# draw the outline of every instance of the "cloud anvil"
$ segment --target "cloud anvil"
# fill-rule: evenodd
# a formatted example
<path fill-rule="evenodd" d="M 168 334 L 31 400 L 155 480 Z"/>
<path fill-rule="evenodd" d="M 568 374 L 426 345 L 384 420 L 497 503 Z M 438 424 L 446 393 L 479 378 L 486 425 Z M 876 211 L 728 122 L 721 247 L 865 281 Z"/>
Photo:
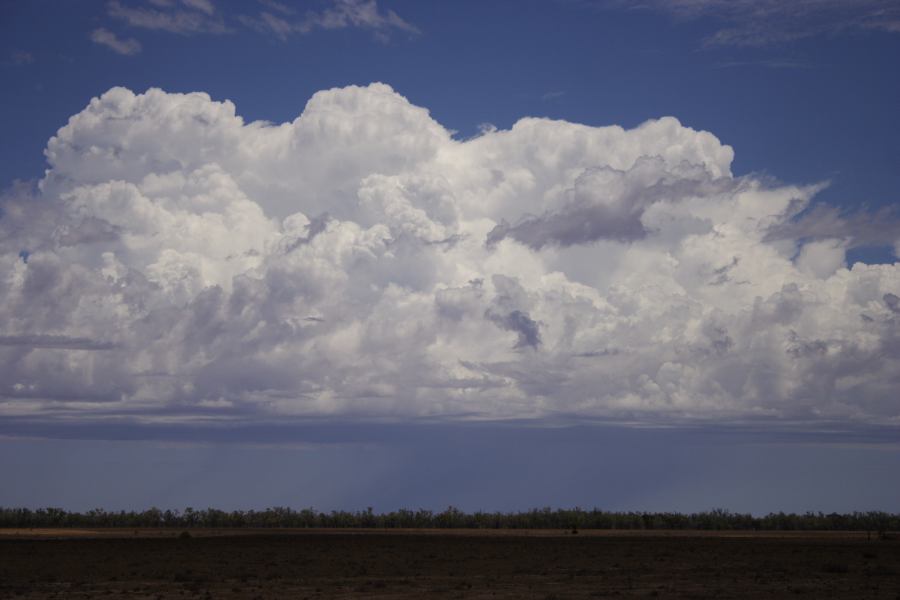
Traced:
<path fill-rule="evenodd" d="M 900 375 L 900 265 L 846 265 L 847 237 L 804 238 L 792 224 L 822 186 L 793 186 L 731 173 L 732 149 L 707 132 L 696 131 L 667 116 L 628 130 L 533 118 L 462 141 L 385 84 L 320 91 L 290 124 L 245 123 L 230 102 L 214 102 L 208 95 L 110 89 L 69 120 L 47 144 L 48 170 L 36 189 L 15 189 L 0 203 L 0 415 L 36 418 L 190 420 L 198 417 L 247 420 L 348 415 L 358 418 L 545 418 L 560 415 L 609 419 L 735 421 L 760 418 L 898 423 Z"/>

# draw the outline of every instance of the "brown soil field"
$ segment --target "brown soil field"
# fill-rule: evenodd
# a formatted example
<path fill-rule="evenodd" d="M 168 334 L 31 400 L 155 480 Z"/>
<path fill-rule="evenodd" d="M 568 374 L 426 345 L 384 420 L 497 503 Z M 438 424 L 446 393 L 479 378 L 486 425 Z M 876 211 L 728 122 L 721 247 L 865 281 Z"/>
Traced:
<path fill-rule="evenodd" d="M 191 530 L 189 539 L 172 530 L 62 530 L 0 530 L 0 598 L 200 598 L 249 599 L 312 598 L 532 598 L 541 600 L 579 598 L 900 598 L 900 540 L 867 540 L 866 533 L 755 533 L 737 532 L 583 531 L 577 534 L 555 531 L 377 530 Z"/>

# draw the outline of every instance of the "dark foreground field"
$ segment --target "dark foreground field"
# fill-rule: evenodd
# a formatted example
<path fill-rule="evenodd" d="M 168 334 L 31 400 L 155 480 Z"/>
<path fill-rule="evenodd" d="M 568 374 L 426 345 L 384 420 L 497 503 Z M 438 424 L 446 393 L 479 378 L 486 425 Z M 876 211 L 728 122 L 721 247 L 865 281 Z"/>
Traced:
<path fill-rule="evenodd" d="M 175 531 L 25 531 L 0 533 L 0 598 L 536 598 L 649 597 L 672 598 L 900 598 L 900 541 L 867 539 L 865 534 L 756 535 L 586 532 L 575 535 L 558 532 L 261 532 L 194 531 L 189 539 L 178 538 Z"/>

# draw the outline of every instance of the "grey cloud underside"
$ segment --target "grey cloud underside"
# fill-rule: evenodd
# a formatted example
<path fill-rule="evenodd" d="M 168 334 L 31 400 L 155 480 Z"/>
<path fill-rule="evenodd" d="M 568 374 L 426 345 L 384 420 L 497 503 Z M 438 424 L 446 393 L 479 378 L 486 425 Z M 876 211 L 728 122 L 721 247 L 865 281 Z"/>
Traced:
<path fill-rule="evenodd" d="M 582 206 L 570 208 L 564 212 L 528 218 L 513 226 L 503 221 L 489 232 L 486 241 L 490 247 L 508 237 L 537 250 L 548 244 L 567 246 L 588 243 L 603 239 L 622 241 L 636 240 L 645 236 L 646 232 L 640 220 L 640 213 L 634 213 L 626 216 L 612 215 L 603 207 Z"/>
<path fill-rule="evenodd" d="M 47 143 L 48 173 L 38 185 L 11 188 L 0 203 L 0 416 L 34 423 L 116 421 L 145 423 L 251 423 L 302 419 L 451 420 L 571 418 L 665 423 L 750 421 L 900 423 L 895 391 L 900 383 L 900 265 L 846 265 L 846 249 L 873 238 L 897 245 L 883 215 L 826 213 L 808 206 L 821 186 L 792 186 L 730 174 L 733 151 L 712 136 L 665 117 L 628 130 L 530 118 L 463 142 L 385 84 L 320 91 L 293 123 L 244 123 L 230 102 L 215 102 L 204 94 L 133 93 L 118 87 L 93 100 Z"/>
<path fill-rule="evenodd" d="M 486 315 L 489 319 L 505 330 L 512 331 L 518 335 L 518 340 L 515 346 L 517 348 L 529 347 L 536 348 L 540 345 L 540 338 L 539 325 L 526 314 L 518 310 L 515 310 L 505 315 L 492 314 L 489 310 Z"/>
<path fill-rule="evenodd" d="M 513 226 L 503 220 L 487 234 L 487 243 L 490 247 L 508 237 L 537 250 L 547 245 L 570 246 L 605 240 L 625 242 L 641 239 L 649 234 L 642 220 L 644 209 L 659 202 L 676 202 L 683 198 L 723 191 L 734 183 L 710 178 L 701 165 L 679 165 L 677 178 L 669 175 L 661 159 L 653 157 L 640 157 L 627 172 L 606 168 L 587 169 L 576 180 L 573 188 L 563 193 L 559 209 L 545 211 L 541 216 L 527 216 Z"/>
<path fill-rule="evenodd" d="M 836 207 L 823 204 L 817 204 L 789 221 L 779 223 L 771 228 L 767 236 L 767 240 L 792 239 L 845 239 L 857 246 L 870 245 L 892 245 L 896 242 L 900 228 L 900 211 L 895 207 L 885 207 L 873 212 L 862 210 L 851 212 Z"/>
<path fill-rule="evenodd" d="M 890 293 L 886 293 L 883 297 L 884 302 L 892 312 L 900 314 L 900 298 L 896 294 Z"/>

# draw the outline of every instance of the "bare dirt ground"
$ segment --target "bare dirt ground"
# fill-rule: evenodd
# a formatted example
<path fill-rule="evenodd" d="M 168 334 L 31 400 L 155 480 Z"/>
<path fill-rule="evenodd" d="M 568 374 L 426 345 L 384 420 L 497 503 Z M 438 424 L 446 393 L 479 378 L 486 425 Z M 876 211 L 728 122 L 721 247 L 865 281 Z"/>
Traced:
<path fill-rule="evenodd" d="M 0 530 L 0 598 L 223 598 L 227 599 L 296 598 L 533 598 L 543 600 L 577 598 L 885 598 L 900 600 L 900 540 L 868 540 L 865 533 L 792 532 L 788 533 L 616 531 L 582 531 L 576 535 L 559 531 L 365 530 L 191 530 L 191 538 L 181 538 L 178 530 L 62 530 Z"/>

